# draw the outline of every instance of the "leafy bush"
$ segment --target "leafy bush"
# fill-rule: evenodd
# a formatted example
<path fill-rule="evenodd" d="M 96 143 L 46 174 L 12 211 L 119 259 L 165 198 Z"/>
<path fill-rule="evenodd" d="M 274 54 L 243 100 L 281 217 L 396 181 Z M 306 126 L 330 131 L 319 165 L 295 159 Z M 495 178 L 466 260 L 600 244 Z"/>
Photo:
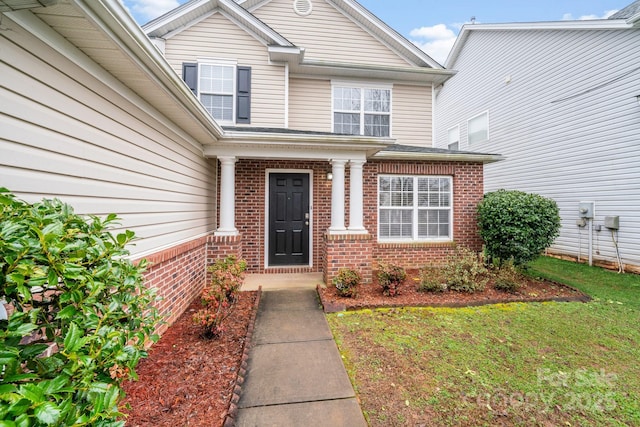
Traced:
<path fill-rule="evenodd" d="M 478 254 L 471 250 L 465 247 L 457 247 L 454 253 L 449 258 L 443 269 L 445 280 L 450 290 L 471 293 L 484 290 L 485 286 L 488 281 L 487 274 L 488 272 L 483 263 L 479 258 Z"/>
<path fill-rule="evenodd" d="M 395 296 L 399 294 L 399 287 L 406 278 L 406 271 L 400 266 L 389 263 L 379 263 L 377 274 L 378 281 L 383 290 L 383 294 L 386 296 Z"/>
<path fill-rule="evenodd" d="M 230 316 L 237 301 L 237 295 L 244 279 L 244 272 L 247 266 L 245 260 L 237 260 L 235 256 L 230 256 L 224 259 L 218 259 L 213 265 L 209 267 L 212 277 L 209 286 L 205 287 L 201 294 L 201 300 L 204 308 L 194 314 L 194 321 L 202 327 L 201 335 L 208 339 L 218 338 L 223 333 L 225 320 Z"/>
<path fill-rule="evenodd" d="M 358 271 L 352 269 L 346 268 L 341 268 L 338 272 L 337 276 L 333 278 L 332 282 L 336 288 L 337 292 L 340 296 L 347 297 L 357 297 L 357 287 L 361 281 L 361 276 Z"/>
<path fill-rule="evenodd" d="M 500 190 L 486 194 L 478 206 L 478 222 L 480 234 L 484 241 L 486 252 L 490 262 L 499 265 L 504 261 L 512 260 L 516 265 L 523 265 L 537 258 L 544 249 L 548 248 L 559 234 L 560 224 L 560 219 L 558 207 L 555 201 L 536 194 L 531 194 L 520 191 Z"/>
<path fill-rule="evenodd" d="M 495 279 L 494 287 L 498 290 L 506 292 L 515 293 L 521 286 L 521 280 L 522 276 L 513 262 L 506 262 L 496 268 L 494 273 Z"/>
<path fill-rule="evenodd" d="M 420 281 L 417 290 L 421 292 L 443 292 L 447 290 L 448 286 L 445 279 L 441 269 L 436 268 L 432 267 L 424 267 L 420 272 Z"/>
<path fill-rule="evenodd" d="M 124 248 L 135 236 L 130 230 L 113 236 L 109 230 L 118 219 L 114 214 L 103 218 L 76 215 L 70 206 L 57 200 L 47 200 L 31 205 L 18 200 L 3 187 L 0 192 L 0 295 L 10 307 L 8 319 L 0 321 L 0 369 L 3 373 L 0 385 L 0 419 L 7 420 L 3 425 L 31 426 L 38 425 L 81 425 L 110 426 L 123 425 L 117 405 L 124 395 L 120 387 L 123 381 L 137 377 L 134 370 L 141 357 L 146 357 L 145 344 L 158 339 L 153 333 L 159 320 L 156 309 L 151 306 L 156 294 L 143 285 L 144 260 L 136 266 L 125 257 L 130 253 Z"/>

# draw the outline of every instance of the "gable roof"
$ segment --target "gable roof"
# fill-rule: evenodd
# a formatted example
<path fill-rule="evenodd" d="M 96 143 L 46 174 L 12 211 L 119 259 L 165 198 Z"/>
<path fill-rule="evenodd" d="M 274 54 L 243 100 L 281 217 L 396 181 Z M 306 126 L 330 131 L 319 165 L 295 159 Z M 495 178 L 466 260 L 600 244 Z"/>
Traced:
<path fill-rule="evenodd" d="M 256 36 L 264 41 L 270 49 L 271 54 L 275 51 L 282 51 L 282 47 L 294 52 L 293 48 L 299 48 L 298 63 L 302 63 L 303 59 L 304 46 L 296 46 L 251 13 L 271 0 L 192 0 L 142 26 L 143 30 L 151 37 L 167 38 L 206 17 L 217 10 L 228 15 Z M 444 71 L 442 66 L 428 55 L 354 0 L 322 0 L 327 2 L 352 20 L 371 35 L 385 44 L 416 67 L 425 68 Z M 293 57 L 271 56 L 271 60 L 290 61 Z M 452 75 L 445 72 L 446 77 Z"/>
<path fill-rule="evenodd" d="M 640 13 L 629 19 L 610 19 L 588 20 L 558 21 L 529 22 L 525 23 L 508 23 L 486 24 L 465 24 L 462 28 L 445 62 L 446 68 L 455 68 L 455 63 L 469 36 L 472 32 L 483 31 L 527 31 L 534 30 L 539 31 L 562 30 L 625 30 L 637 28 L 634 24 L 640 24 Z"/>
<path fill-rule="evenodd" d="M 636 18 L 632 21 L 637 22 L 640 18 L 640 0 L 636 0 L 631 4 L 620 10 L 614 14 L 609 17 L 609 19 L 625 19 Z"/>

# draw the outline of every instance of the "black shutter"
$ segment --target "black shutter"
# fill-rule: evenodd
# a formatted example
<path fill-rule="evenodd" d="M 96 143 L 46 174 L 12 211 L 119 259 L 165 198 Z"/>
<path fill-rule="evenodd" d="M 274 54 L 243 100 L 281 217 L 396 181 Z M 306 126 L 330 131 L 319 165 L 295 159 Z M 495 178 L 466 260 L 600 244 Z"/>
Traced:
<path fill-rule="evenodd" d="M 236 123 L 250 124 L 251 81 L 251 67 L 239 66 L 237 68 L 237 102 Z"/>
<path fill-rule="evenodd" d="M 198 71 L 197 63 L 183 63 L 182 67 L 183 75 L 183 79 L 191 90 L 197 96 Z"/>

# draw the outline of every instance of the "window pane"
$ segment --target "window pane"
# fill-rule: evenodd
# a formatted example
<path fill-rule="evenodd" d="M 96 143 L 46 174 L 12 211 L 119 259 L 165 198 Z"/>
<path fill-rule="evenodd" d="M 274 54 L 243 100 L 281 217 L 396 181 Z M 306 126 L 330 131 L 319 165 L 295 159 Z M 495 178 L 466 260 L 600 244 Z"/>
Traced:
<path fill-rule="evenodd" d="M 335 133 L 351 135 L 356 135 L 360 134 L 360 118 L 359 114 L 347 113 L 334 113 L 334 131 Z"/>
<path fill-rule="evenodd" d="M 365 106 L 364 110 L 367 112 L 390 112 L 390 90 L 376 89 L 365 89 L 364 95 L 365 99 Z"/>
<path fill-rule="evenodd" d="M 413 212 L 412 210 L 390 209 L 380 209 L 379 221 L 380 225 L 379 228 L 381 237 L 398 238 L 412 238 L 412 222 Z"/>
<path fill-rule="evenodd" d="M 468 121 L 468 140 L 469 144 L 480 142 L 484 141 L 488 139 L 488 113 L 484 113 L 480 115 L 473 118 Z"/>
<path fill-rule="evenodd" d="M 334 110 L 356 111 L 360 111 L 361 101 L 361 93 L 359 88 L 334 87 Z"/>
<path fill-rule="evenodd" d="M 226 66 L 208 65 L 202 64 L 200 68 L 199 88 L 201 93 L 205 93 L 226 94 L 233 95 L 234 91 L 234 72 L 235 68 L 232 66 Z"/>
<path fill-rule="evenodd" d="M 449 145 L 456 144 L 456 150 L 457 148 L 457 144 L 459 141 L 459 125 L 455 127 L 448 130 L 448 143 Z"/>
<path fill-rule="evenodd" d="M 370 136 L 381 137 L 386 137 L 390 135 L 389 115 L 383 115 L 365 114 L 364 125 L 364 135 Z"/>
<path fill-rule="evenodd" d="M 205 94 L 201 96 L 201 100 L 204 106 L 215 119 L 223 121 L 233 121 L 233 96 L 227 95 L 209 95 Z"/>

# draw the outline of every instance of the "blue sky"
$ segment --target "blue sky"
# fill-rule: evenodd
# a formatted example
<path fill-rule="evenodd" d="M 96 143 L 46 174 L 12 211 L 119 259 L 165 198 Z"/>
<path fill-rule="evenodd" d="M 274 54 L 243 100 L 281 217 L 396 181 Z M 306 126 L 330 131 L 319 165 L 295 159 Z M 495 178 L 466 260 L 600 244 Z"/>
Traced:
<path fill-rule="evenodd" d="M 443 63 L 462 25 L 469 22 L 473 16 L 477 23 L 527 22 L 536 21 L 557 21 L 571 19 L 594 19 L 605 18 L 615 11 L 629 5 L 633 0 L 537 0 L 533 1 L 497 0 L 493 1 L 453 0 L 359 0 L 360 3 L 404 36 L 413 42 L 439 62 Z M 141 25 L 188 0 L 121 0 Z"/>

